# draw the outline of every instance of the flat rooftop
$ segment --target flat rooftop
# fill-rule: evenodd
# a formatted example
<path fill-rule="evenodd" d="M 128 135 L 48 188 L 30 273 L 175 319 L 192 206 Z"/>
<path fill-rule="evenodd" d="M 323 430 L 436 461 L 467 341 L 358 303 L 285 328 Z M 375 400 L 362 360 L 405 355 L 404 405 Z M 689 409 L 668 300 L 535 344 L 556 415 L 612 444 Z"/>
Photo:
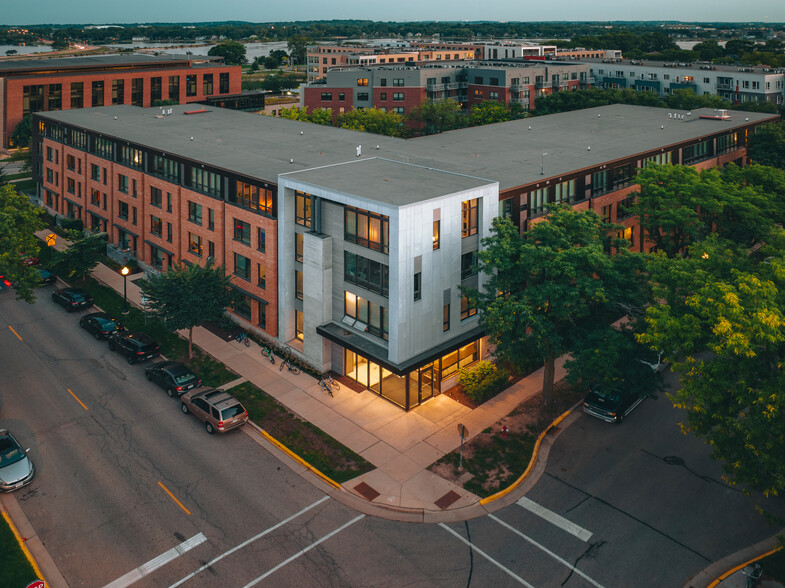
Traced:
<path fill-rule="evenodd" d="M 780 120 L 778 115 L 733 111 L 727 120 L 700 119 L 700 115 L 715 115 L 714 109 L 699 109 L 691 112 L 627 105 L 612 105 L 451 131 L 445 133 L 407 140 L 207 106 L 200 114 L 185 114 L 195 110 L 193 105 L 170 106 L 172 114 L 161 117 L 162 109 L 119 105 L 93 108 L 36 113 L 43 118 L 61 122 L 145 147 L 268 182 L 276 182 L 279 174 L 342 163 L 362 158 L 378 157 L 499 182 L 500 192 L 591 167 L 735 129 L 753 122 Z M 362 148 L 361 157 L 355 155 L 358 145 Z"/>
<path fill-rule="evenodd" d="M 760 66 L 755 66 L 719 64 L 713 64 L 702 62 L 683 62 L 665 61 L 620 59 L 582 58 L 578 61 L 593 65 L 603 64 L 611 67 L 615 65 L 622 66 L 667 68 L 677 70 L 681 69 L 686 70 L 699 70 L 714 71 L 732 73 L 745 73 L 768 74 L 785 73 L 785 68 L 775 68 Z"/>
<path fill-rule="evenodd" d="M 334 165 L 281 174 L 287 178 L 346 194 L 399 206 L 404 206 L 451 194 L 457 193 L 495 183 L 493 181 L 376 157 L 371 157 Z"/>
<path fill-rule="evenodd" d="M 4 60 L 0 61 L 0 76 L 7 75 L 35 73 L 39 71 L 50 72 L 54 69 L 59 70 L 65 70 L 72 69 L 76 70 L 114 68 L 121 66 L 149 66 L 159 64 L 163 66 L 175 62 L 187 63 L 191 62 L 210 61 L 214 59 L 206 56 L 195 57 L 182 54 L 163 54 L 157 55 L 136 53 L 120 54 L 76 57 L 54 57 L 48 58 Z"/>

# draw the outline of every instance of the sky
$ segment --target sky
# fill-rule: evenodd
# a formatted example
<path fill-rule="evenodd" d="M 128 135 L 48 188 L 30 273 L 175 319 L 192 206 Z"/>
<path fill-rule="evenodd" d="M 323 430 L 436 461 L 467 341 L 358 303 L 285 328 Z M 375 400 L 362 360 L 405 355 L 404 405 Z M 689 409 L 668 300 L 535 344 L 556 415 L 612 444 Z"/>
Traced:
<path fill-rule="evenodd" d="M 693 22 L 785 22 L 785 0 L 749 0 L 745 2 L 726 0 L 652 0 L 645 2 L 632 0 L 560 0 L 553 2 L 510 0 L 427 0 L 398 0 L 391 2 L 360 0 L 322 0 L 307 2 L 280 2 L 253 0 L 133 0 L 129 1 L 97 0 L 0 0 L 0 25 L 141 23 L 150 22 L 197 22 L 239 20 L 251 22 L 277 22 L 303 20 L 359 19 L 380 21 L 467 20 L 542 21 L 667 20 Z"/>

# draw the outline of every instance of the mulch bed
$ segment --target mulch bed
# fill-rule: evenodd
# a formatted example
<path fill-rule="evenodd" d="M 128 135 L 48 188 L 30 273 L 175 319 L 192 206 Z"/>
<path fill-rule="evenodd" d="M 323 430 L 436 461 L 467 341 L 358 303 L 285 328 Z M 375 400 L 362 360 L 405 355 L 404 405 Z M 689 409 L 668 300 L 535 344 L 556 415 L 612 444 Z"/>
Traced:
<path fill-rule="evenodd" d="M 216 324 L 211 322 L 208 322 L 201 325 L 206 329 L 213 334 L 225 341 L 231 341 L 235 339 L 237 335 L 243 331 L 239 326 L 231 331 L 225 329 Z"/>

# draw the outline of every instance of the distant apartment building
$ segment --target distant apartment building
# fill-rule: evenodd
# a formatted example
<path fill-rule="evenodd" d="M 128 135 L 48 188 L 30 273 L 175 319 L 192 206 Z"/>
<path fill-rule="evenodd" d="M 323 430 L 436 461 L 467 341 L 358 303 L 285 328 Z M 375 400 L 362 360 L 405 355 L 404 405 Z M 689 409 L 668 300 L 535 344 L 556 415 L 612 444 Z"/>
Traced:
<path fill-rule="evenodd" d="M 490 41 L 477 43 L 482 50 L 482 60 L 510 59 L 518 59 L 528 57 L 544 57 L 548 55 L 555 56 L 558 48 L 554 45 L 543 45 L 527 42 L 501 41 Z"/>
<path fill-rule="evenodd" d="M 641 91 L 652 91 L 663 97 L 681 89 L 690 89 L 700 95 L 717 95 L 735 104 L 743 104 L 749 102 L 770 102 L 781 105 L 785 96 L 785 69 L 722 65 L 607 59 L 601 60 L 588 60 L 595 85 L 602 88 L 630 88 Z"/>
<path fill-rule="evenodd" d="M 404 115 L 426 101 L 453 98 L 466 110 L 486 100 L 496 100 L 506 105 L 519 104 L 525 110 L 533 109 L 536 97 L 559 91 L 571 91 L 588 86 L 589 66 L 583 64 L 566 62 L 512 61 L 474 61 L 456 63 L 451 65 L 434 63 L 417 66 L 386 66 L 332 69 L 324 79 L 309 84 L 302 89 L 303 105 L 309 109 L 330 108 L 335 116 L 354 108 L 376 108 Z"/>
<path fill-rule="evenodd" d="M 43 59 L 25 59 L 0 62 L 0 147 L 9 147 L 11 134 L 24 116 L 31 113 L 122 104 L 150 107 L 156 100 L 174 100 L 181 103 L 199 102 L 211 97 L 241 93 L 241 67 L 228 66 L 211 58 L 191 56 L 131 54 Z"/>

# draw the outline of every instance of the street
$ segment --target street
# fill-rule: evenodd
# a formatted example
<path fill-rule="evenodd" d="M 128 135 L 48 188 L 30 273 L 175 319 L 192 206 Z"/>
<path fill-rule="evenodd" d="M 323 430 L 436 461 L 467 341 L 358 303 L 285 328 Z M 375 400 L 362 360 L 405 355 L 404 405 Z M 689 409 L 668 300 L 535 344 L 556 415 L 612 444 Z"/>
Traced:
<path fill-rule="evenodd" d="M 36 479 L 14 495 L 70 586 L 376 586 L 546 586 L 645 587 L 680 586 L 707 564 L 776 532 L 753 508 L 754 499 L 726 486 L 704 443 L 679 432 L 680 414 L 665 397 L 646 401 L 618 427 L 583 416 L 557 438 L 546 471 L 532 491 L 517 503 L 475 520 L 425 525 L 401 523 L 360 514 L 322 493 L 262 448 L 252 428 L 209 437 L 197 419 L 180 414 L 178 403 L 144 379 L 144 365 L 132 365 L 77 327 L 80 312 L 69 314 L 49 300 L 50 288 L 40 288 L 34 306 L 15 301 L 11 289 L 0 293 L 0 353 L 3 359 L 3 378 L 0 382 L 0 427 L 9 428 L 29 451 L 37 470 Z M 772 512 L 785 515 L 785 502 L 782 498 L 765 503 Z"/>

